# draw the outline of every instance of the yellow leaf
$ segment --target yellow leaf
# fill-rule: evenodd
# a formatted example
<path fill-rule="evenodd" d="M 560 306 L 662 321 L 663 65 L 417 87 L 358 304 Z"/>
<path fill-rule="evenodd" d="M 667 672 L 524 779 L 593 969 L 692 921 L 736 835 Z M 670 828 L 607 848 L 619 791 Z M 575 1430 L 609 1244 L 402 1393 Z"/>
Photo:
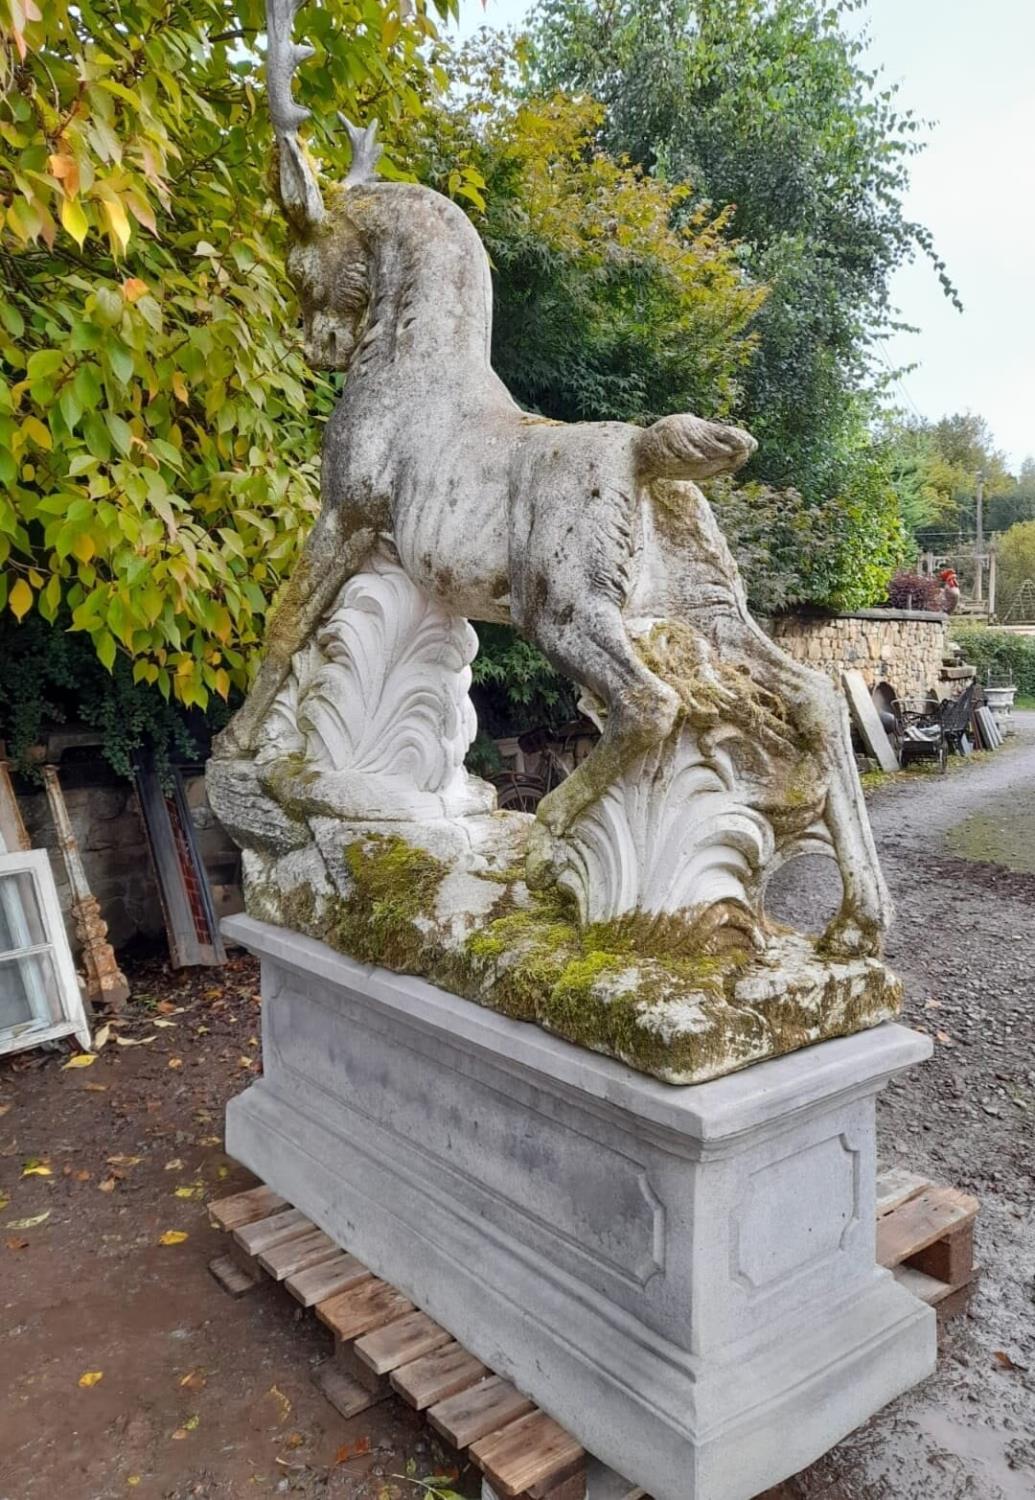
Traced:
<path fill-rule="evenodd" d="M 80 1387 L 89 1388 L 94 1386 L 102 1380 L 103 1376 L 103 1371 L 87 1371 L 80 1376 L 78 1383 Z"/>
<path fill-rule="evenodd" d="M 119 199 L 114 198 L 102 200 L 102 210 L 108 225 L 109 238 L 113 246 L 120 253 L 124 253 L 130 239 L 130 228 L 124 207 Z"/>
<path fill-rule="evenodd" d="M 177 1057 L 170 1057 L 167 1064 L 168 1068 L 176 1070 L 178 1069 L 182 1069 L 183 1063 L 181 1058 Z"/>
<path fill-rule="evenodd" d="M 186 404 L 189 402 L 189 393 L 183 376 L 181 372 L 177 370 L 173 374 L 171 380 L 171 385 L 174 394 L 181 403 Z"/>
<path fill-rule="evenodd" d="M 19 621 L 23 618 L 33 604 L 33 593 L 27 582 L 22 578 L 18 578 L 10 591 L 8 602 L 11 610 Z"/>
<path fill-rule="evenodd" d="M 60 204 L 60 216 L 63 227 L 76 242 L 81 249 L 88 231 L 88 221 L 81 205 L 77 200 L 70 197 L 64 197 Z"/>
<path fill-rule="evenodd" d="M 187 1240 L 188 1236 L 187 1232 L 176 1230 L 167 1230 L 160 1237 L 158 1243 L 163 1246 L 173 1246 L 178 1245 Z"/>
<path fill-rule="evenodd" d="M 49 1176 L 53 1175 L 51 1167 L 43 1161 L 34 1158 L 27 1161 L 22 1170 L 21 1176 L 26 1177 L 35 1175 L 44 1176 Z"/>
<path fill-rule="evenodd" d="M 200 1183 L 192 1186 L 180 1186 L 174 1190 L 174 1196 L 183 1199 L 193 1199 L 202 1197 L 204 1194 L 204 1187 Z"/>
<path fill-rule="evenodd" d="M 70 1058 L 63 1066 L 62 1070 L 79 1069 L 90 1066 L 97 1060 L 95 1054 L 91 1053 L 80 1053 Z"/>
<path fill-rule="evenodd" d="M 72 543 L 71 550 L 78 560 L 84 563 L 89 562 L 94 555 L 96 550 L 92 536 L 85 531 L 77 535 Z"/>
<path fill-rule="evenodd" d="M 21 432 L 32 439 L 37 446 L 46 451 L 50 451 L 53 446 L 51 434 L 47 426 L 35 416 L 29 414 L 22 423 Z"/>
<path fill-rule="evenodd" d="M 47 1210 L 41 1214 L 31 1217 L 7 1221 L 5 1227 L 11 1229 L 24 1230 L 36 1227 L 45 1222 L 51 1216 L 51 1210 Z"/>
<path fill-rule="evenodd" d="M 127 1476 L 126 1482 L 128 1486 L 133 1487 L 139 1486 L 141 1482 L 141 1476 L 137 1474 Z"/>

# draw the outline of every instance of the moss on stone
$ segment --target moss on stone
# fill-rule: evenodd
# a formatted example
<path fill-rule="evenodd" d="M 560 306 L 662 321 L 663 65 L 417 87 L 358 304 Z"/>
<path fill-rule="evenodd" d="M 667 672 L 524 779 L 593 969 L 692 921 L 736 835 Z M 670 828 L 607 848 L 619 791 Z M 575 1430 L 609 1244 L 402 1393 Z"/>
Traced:
<path fill-rule="evenodd" d="M 333 945 L 363 962 L 374 962 L 401 972 L 426 973 L 442 950 L 442 939 L 435 922 L 435 900 L 449 868 L 439 859 L 396 836 L 368 834 L 346 845 L 342 853 L 354 885 L 347 898 L 339 902 L 333 925 Z"/>

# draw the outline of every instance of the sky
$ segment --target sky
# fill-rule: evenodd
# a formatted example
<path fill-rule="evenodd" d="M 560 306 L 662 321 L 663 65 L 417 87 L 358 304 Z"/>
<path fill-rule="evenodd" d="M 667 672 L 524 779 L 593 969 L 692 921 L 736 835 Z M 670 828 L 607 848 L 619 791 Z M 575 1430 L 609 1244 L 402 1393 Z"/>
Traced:
<path fill-rule="evenodd" d="M 904 320 L 920 332 L 893 336 L 882 351 L 892 369 L 915 365 L 901 379 L 897 395 L 905 411 L 934 420 L 947 413 L 970 410 L 983 415 L 1013 468 L 1035 452 L 1035 0 L 871 0 L 856 25 L 869 30 L 868 61 L 883 68 L 886 81 L 899 84 L 899 102 L 930 123 L 927 149 L 914 161 L 905 214 L 927 226 L 965 305 L 962 315 L 951 306 L 926 260 L 900 269 L 892 283 L 892 297 Z M 524 0 L 461 0 L 460 36 L 469 35 L 481 25 L 518 25 L 531 6 Z"/>

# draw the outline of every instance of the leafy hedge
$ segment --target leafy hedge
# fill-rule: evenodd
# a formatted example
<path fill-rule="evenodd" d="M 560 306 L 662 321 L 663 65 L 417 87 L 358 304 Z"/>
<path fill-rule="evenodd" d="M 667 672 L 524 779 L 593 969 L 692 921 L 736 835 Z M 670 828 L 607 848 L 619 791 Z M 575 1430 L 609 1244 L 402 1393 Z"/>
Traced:
<path fill-rule="evenodd" d="M 1035 696 L 1035 638 L 987 628 L 969 628 L 953 627 L 952 639 L 960 646 L 967 661 L 977 667 L 979 679 L 985 682 L 988 669 L 1011 672 L 1019 693 L 1028 696 Z"/>

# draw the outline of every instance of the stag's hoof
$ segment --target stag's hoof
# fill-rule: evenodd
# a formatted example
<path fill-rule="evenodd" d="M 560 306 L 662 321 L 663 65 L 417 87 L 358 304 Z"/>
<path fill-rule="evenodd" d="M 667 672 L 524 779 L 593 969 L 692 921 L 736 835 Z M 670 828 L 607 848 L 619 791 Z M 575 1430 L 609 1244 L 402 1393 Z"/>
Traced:
<path fill-rule="evenodd" d="M 211 747 L 211 758 L 217 760 L 231 760 L 245 758 L 251 755 L 252 748 L 246 735 L 237 728 L 235 719 L 214 737 Z"/>
<path fill-rule="evenodd" d="M 824 956 L 835 959 L 849 959 L 865 957 L 881 957 L 882 935 L 878 924 L 865 922 L 850 915 L 840 914 L 829 926 L 817 945 L 819 952 Z"/>

